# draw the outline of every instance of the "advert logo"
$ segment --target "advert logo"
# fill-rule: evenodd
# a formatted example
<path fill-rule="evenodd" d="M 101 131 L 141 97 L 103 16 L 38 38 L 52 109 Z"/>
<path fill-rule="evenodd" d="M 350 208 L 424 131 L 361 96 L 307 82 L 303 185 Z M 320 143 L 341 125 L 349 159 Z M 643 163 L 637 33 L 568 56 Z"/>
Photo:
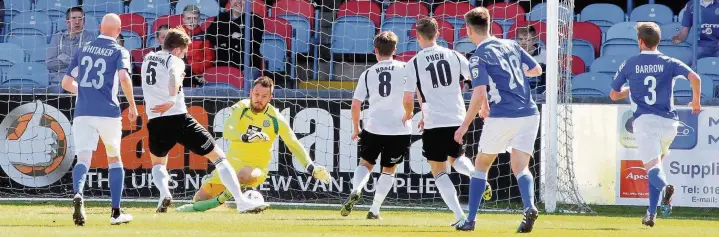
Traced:
<path fill-rule="evenodd" d="M 3 144 L 0 148 L 0 153 L 5 154 L 8 159 L 0 159 L 0 168 L 14 181 L 27 187 L 43 187 L 51 185 L 65 175 L 70 169 L 73 163 L 74 153 L 72 149 L 70 136 L 71 124 L 67 117 L 57 109 L 38 100 L 34 103 L 24 104 L 10 111 L 0 124 L 0 139 Z"/>
<path fill-rule="evenodd" d="M 677 134 L 669 149 L 689 150 L 693 149 L 697 144 L 698 138 L 697 126 L 698 128 L 698 115 L 691 114 L 691 110 L 687 109 L 678 109 L 677 111 L 680 122 L 679 126 L 677 128 Z M 633 111 L 627 110 L 621 115 L 621 119 L 619 125 L 619 140 L 623 147 L 628 148 L 637 148 L 637 146 L 634 135 L 633 126 L 634 124 Z"/>
<path fill-rule="evenodd" d="M 624 198 L 648 198 L 648 177 L 647 172 L 641 160 L 622 160 L 620 167 L 620 192 L 619 197 Z"/>

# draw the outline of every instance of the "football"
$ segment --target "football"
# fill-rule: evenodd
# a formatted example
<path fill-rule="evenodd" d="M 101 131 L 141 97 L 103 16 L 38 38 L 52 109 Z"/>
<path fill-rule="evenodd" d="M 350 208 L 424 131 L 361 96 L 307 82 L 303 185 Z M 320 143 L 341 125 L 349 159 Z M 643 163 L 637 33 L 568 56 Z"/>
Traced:
<path fill-rule="evenodd" d="M 261 193 L 255 190 L 248 190 L 244 192 L 244 195 L 250 200 L 262 202 L 264 202 L 264 199 Z"/>

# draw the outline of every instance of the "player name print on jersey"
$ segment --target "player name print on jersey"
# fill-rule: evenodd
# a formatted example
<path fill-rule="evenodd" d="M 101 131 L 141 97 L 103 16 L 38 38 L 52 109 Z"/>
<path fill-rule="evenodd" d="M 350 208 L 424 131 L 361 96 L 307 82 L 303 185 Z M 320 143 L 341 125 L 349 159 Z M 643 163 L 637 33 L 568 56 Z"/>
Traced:
<path fill-rule="evenodd" d="M 187 108 L 185 101 L 184 93 L 181 87 L 174 97 L 170 96 L 169 86 L 172 80 L 178 77 L 182 78 L 185 68 L 185 63 L 179 58 L 166 51 L 160 51 L 158 52 L 152 52 L 146 55 L 141 68 L 142 88 L 146 105 L 145 108 L 149 119 L 158 117 L 175 115 L 187 113 Z M 173 99 L 175 104 L 169 110 L 162 114 L 152 112 L 151 110 L 154 106 L 173 101 Z"/>

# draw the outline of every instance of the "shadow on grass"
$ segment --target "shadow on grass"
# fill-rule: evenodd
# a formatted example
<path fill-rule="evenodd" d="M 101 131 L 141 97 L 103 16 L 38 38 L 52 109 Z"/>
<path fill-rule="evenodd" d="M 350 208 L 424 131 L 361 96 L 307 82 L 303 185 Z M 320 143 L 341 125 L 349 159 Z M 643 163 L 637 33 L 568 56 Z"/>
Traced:
<path fill-rule="evenodd" d="M 578 231 L 622 231 L 625 229 L 615 228 L 583 228 L 579 227 L 581 228 L 543 228 L 541 229 L 555 230 L 559 230 Z"/>

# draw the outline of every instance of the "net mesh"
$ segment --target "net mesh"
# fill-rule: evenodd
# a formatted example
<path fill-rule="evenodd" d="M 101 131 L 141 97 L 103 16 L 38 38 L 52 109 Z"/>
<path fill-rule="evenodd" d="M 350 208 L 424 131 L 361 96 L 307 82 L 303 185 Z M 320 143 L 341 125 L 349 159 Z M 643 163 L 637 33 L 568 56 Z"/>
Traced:
<path fill-rule="evenodd" d="M 59 84 L 76 47 L 92 40 L 98 34 L 100 19 L 107 13 L 119 13 L 123 22 L 121 43 L 131 52 L 133 64 L 132 78 L 137 87 L 141 82 L 139 68 L 143 55 L 158 48 L 164 36 L 164 27 L 184 26 L 194 40 L 186 58 L 188 65 L 184 89 L 190 113 L 217 138 L 218 145 L 228 148 L 222 134 L 230 106 L 246 96 L 247 76 L 270 75 L 280 87 L 275 93 L 274 103 L 316 162 L 329 168 L 333 176 L 332 184 L 325 185 L 310 177 L 289 152 L 282 141 L 275 142 L 268 178 L 258 188 L 268 201 L 283 203 L 339 204 L 351 189 L 351 176 L 358 163 L 357 144 L 350 138 L 352 131 L 350 113 L 351 95 L 356 80 L 363 71 L 374 63 L 372 39 L 378 31 L 391 30 L 400 37 L 396 59 L 408 60 L 420 50 L 413 27 L 418 17 L 433 16 L 439 20 L 440 45 L 454 49 L 469 56 L 475 47 L 467 37 L 462 15 L 475 6 L 489 7 L 494 19 L 492 34 L 500 38 L 519 39 L 522 46 L 534 50 L 539 63 L 546 63 L 546 3 L 539 0 L 510 3 L 485 1 L 475 2 L 411 2 L 268 0 L 251 1 L 252 14 L 247 22 L 243 14 L 233 15 L 231 8 L 244 12 L 243 1 L 184 0 L 168 2 L 164 0 L 135 0 L 122 2 L 106 0 L 54 0 L 42 1 L 6 1 L 0 69 L 2 73 L 0 101 L 4 146 L 0 153 L 9 158 L 0 163 L 0 198 L 68 198 L 72 188 L 71 170 L 75 162 L 70 122 L 74 108 L 74 97 L 63 92 Z M 544 101 L 544 78 L 531 79 L 532 90 L 542 110 L 548 103 L 557 103 L 559 124 L 558 187 L 563 210 L 590 211 L 579 194 L 573 173 L 570 78 L 572 59 L 561 55 L 571 55 L 573 1 L 567 0 L 560 3 L 559 41 L 561 63 L 559 77 L 559 101 Z M 425 208 L 445 208 L 421 149 L 420 131 L 414 127 L 410 157 L 399 166 L 396 183 L 385 201 L 386 205 Z M 134 124 L 123 118 L 122 158 L 126 172 L 124 196 L 129 199 L 156 199 L 159 195 L 152 183 L 148 141 L 142 96 L 137 96 L 141 118 Z M 170 185 L 175 198 L 189 200 L 198 189 L 204 176 L 214 168 L 203 158 L 178 145 L 169 153 Z M 509 164 L 509 154 L 500 154 L 489 172 L 489 181 L 494 191 L 492 200 L 484 203 L 484 208 L 508 210 L 521 208 L 520 194 Z M 109 197 L 107 165 L 104 147 L 100 144 L 94 154 L 86 188 L 87 197 Z M 534 158 L 529 166 L 542 190 L 542 145 L 539 135 L 536 141 Z M 467 135 L 467 157 L 476 156 L 482 122 L 477 119 Z M 449 175 L 457 187 L 461 203 L 467 201 L 469 179 L 453 171 Z M 27 136 L 40 129 L 50 129 L 55 135 L 48 144 L 26 141 Z M 379 165 L 364 190 L 372 193 L 379 174 Z M 43 108 L 44 114 L 39 124 L 28 124 L 39 109 Z M 69 8 L 81 4 L 84 14 L 65 13 Z M 534 29 L 529 38 L 517 29 Z M 127 113 L 126 99 L 121 97 L 123 114 Z M 370 204 L 372 195 L 365 195 L 364 204 Z M 51 145 L 43 151 L 36 145 Z M 418 112 L 414 118 L 415 125 L 421 116 Z M 135 95 L 141 95 L 141 89 L 135 88 Z M 466 84 L 463 91 L 471 92 Z"/>

